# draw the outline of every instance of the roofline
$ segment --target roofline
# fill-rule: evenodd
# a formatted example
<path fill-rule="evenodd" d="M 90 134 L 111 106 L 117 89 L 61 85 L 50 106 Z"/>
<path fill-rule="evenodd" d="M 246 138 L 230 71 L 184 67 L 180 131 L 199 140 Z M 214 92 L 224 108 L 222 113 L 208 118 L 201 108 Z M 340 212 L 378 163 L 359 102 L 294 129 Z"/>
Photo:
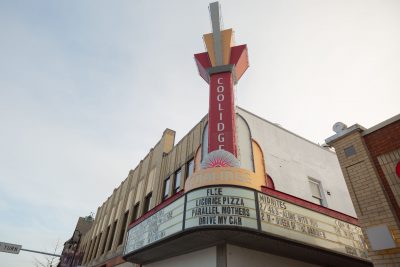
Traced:
<path fill-rule="evenodd" d="M 354 132 L 362 132 L 367 129 L 358 124 L 355 124 L 341 131 L 330 137 L 326 139 L 325 140 L 326 144 L 331 146 L 332 144 L 332 142 L 336 141 Z"/>
<path fill-rule="evenodd" d="M 339 132 L 332 136 L 327 138 L 325 141 L 328 145 L 332 145 L 333 142 L 338 140 L 356 131 L 360 132 L 361 136 L 365 136 L 374 132 L 395 122 L 399 120 L 400 120 L 400 114 L 398 114 L 368 129 L 358 124 L 355 124 Z"/>
<path fill-rule="evenodd" d="M 382 128 L 399 120 L 400 120 L 400 114 L 398 114 L 394 116 L 366 130 L 362 132 L 363 137 L 364 136 L 369 134 Z"/>
<path fill-rule="evenodd" d="M 331 153 L 336 154 L 336 153 L 330 150 L 324 148 L 323 146 L 313 142 L 307 139 L 292 132 L 288 130 L 277 124 L 267 120 L 249 111 L 241 107 L 237 106 L 237 108 L 251 115 L 256 117 L 261 120 L 270 124 L 273 126 L 278 128 L 284 131 L 301 139 L 322 149 Z"/>

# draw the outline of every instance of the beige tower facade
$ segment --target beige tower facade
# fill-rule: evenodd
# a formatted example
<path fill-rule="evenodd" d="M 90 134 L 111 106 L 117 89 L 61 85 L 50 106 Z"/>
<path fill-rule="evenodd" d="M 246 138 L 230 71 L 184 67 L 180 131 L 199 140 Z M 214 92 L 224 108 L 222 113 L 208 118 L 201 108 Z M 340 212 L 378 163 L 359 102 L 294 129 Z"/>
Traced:
<path fill-rule="evenodd" d="M 400 178 L 399 174 L 400 164 L 400 114 L 369 129 L 363 127 L 357 124 L 347 128 L 343 123 L 334 124 L 335 135 L 325 140 L 327 144 L 334 147 L 360 223 L 369 248 L 369 255 L 375 266 L 400 266 Z"/>

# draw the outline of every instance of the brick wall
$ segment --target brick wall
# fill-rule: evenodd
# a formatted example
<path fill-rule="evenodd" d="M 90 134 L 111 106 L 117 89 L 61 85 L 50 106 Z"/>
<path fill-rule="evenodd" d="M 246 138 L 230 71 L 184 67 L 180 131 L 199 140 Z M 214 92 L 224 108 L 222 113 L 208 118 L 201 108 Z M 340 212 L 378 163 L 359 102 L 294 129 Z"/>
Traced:
<path fill-rule="evenodd" d="M 387 154 L 393 151 L 400 149 L 400 121 L 397 121 L 364 136 L 365 143 L 368 149 L 372 159 L 374 165 L 377 171 L 381 182 L 387 194 L 388 199 L 390 202 L 398 223 L 400 222 L 400 207 L 398 202 L 396 199 L 396 192 L 391 189 L 391 184 L 388 180 L 381 165 L 379 161 L 379 157 L 383 155 Z"/>
<path fill-rule="evenodd" d="M 364 230 L 369 227 L 383 224 L 387 226 L 395 238 L 399 238 L 400 233 L 397 221 L 397 216 L 394 212 L 391 204 L 388 200 L 386 190 L 382 185 L 378 169 L 375 164 L 373 159 L 376 155 L 372 156 L 368 150 L 369 148 L 360 131 L 354 131 L 346 136 L 333 141 L 332 144 L 335 148 L 349 191 L 366 238 L 367 243 L 371 249 L 371 244 Z M 398 242 L 396 248 L 376 251 L 370 250 L 369 255 L 375 266 L 400 266 L 400 248 Z M 382 143 L 381 138 L 385 139 L 388 143 L 392 142 L 386 136 L 386 130 L 383 134 L 370 137 L 369 144 L 375 146 L 377 152 Z M 345 149 L 352 146 L 355 150 L 355 154 L 349 156 L 345 154 Z M 382 147 L 381 153 L 387 152 Z M 387 150 L 391 150 L 388 145 Z"/>

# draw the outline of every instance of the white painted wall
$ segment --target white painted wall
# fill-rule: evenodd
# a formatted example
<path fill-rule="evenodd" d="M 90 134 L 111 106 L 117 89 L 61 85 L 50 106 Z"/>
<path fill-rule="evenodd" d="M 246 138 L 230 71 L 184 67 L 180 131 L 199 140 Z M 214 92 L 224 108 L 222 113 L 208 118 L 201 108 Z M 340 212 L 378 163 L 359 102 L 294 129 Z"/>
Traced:
<path fill-rule="evenodd" d="M 254 172 L 254 166 L 253 161 L 252 150 L 251 133 L 249 128 L 246 122 L 242 117 L 238 116 L 236 116 L 237 133 L 238 155 L 238 160 L 239 158 L 241 168 L 249 170 L 253 172 Z"/>
<path fill-rule="evenodd" d="M 216 246 L 190 253 L 174 257 L 164 260 L 146 265 L 143 265 L 143 267 L 216 267 Z"/>
<path fill-rule="evenodd" d="M 257 267 L 284 267 L 288 266 L 293 267 L 316 267 L 320 265 L 316 265 L 300 261 L 278 256 L 271 254 L 265 253 L 236 246 L 231 245 L 227 245 L 227 267 L 242 267 L 246 266 Z"/>
<path fill-rule="evenodd" d="M 254 168 L 252 156 L 252 148 L 251 135 L 250 130 L 245 120 L 241 116 L 236 116 L 237 138 L 238 149 L 238 153 L 237 158 L 239 159 L 241 168 L 249 170 L 254 172 Z M 208 152 L 208 123 L 203 130 L 202 143 L 202 158 L 204 159 Z"/>
<path fill-rule="evenodd" d="M 306 200 L 313 201 L 310 188 L 308 182 L 308 176 L 320 181 L 323 187 L 328 208 L 356 217 L 355 211 L 353 206 L 335 153 L 331 152 L 280 127 L 242 109 L 238 108 L 238 113 L 246 120 L 249 125 L 253 139 L 257 141 L 263 150 L 266 169 L 267 173 L 272 177 L 275 185 L 275 189 L 295 196 Z M 331 195 L 327 195 L 327 191 L 330 191 Z"/>

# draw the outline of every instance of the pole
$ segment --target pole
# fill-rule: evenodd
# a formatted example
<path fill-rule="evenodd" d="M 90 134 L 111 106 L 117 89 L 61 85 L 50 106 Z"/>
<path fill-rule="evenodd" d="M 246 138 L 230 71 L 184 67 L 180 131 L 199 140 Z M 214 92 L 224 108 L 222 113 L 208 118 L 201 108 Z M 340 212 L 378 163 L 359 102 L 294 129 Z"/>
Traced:
<path fill-rule="evenodd" d="M 42 254 L 56 257 L 61 257 L 61 255 L 49 253 L 40 251 L 33 250 L 21 248 L 20 250 L 22 251 L 26 251 L 29 252 Z"/>

